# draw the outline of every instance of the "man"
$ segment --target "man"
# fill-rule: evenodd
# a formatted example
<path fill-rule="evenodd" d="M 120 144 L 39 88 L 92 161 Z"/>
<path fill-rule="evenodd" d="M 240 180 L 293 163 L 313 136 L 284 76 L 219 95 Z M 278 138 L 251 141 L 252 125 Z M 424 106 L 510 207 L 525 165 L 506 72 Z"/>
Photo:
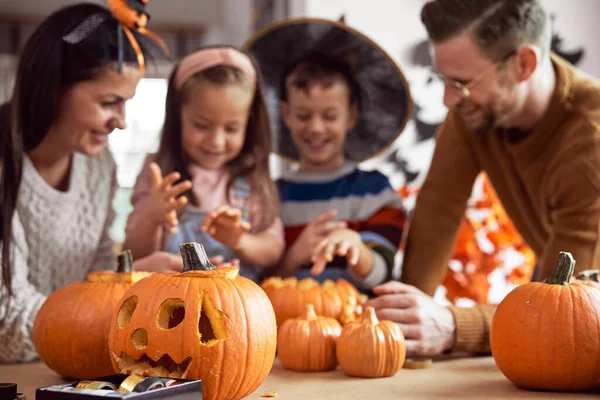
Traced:
<path fill-rule="evenodd" d="M 572 252 L 579 270 L 597 267 L 600 260 L 600 86 L 598 82 L 580 73 L 565 61 L 550 52 L 551 35 L 548 18 L 538 0 L 433 0 L 424 5 L 421 16 L 433 46 L 434 64 L 445 83 L 444 103 L 450 110 L 438 133 L 436 148 L 428 175 L 419 195 L 407 239 L 401 282 L 390 282 L 375 289 L 379 297 L 369 301 L 380 317 L 397 321 L 404 330 L 410 353 L 435 354 L 450 351 L 479 353 L 489 351 L 489 327 L 495 307 L 443 308 L 430 298 L 442 279 L 474 181 L 480 171 L 485 171 L 496 190 L 504 207 L 522 236 L 537 255 L 537 267 L 534 280 L 547 279 L 554 267 L 560 251 Z"/>

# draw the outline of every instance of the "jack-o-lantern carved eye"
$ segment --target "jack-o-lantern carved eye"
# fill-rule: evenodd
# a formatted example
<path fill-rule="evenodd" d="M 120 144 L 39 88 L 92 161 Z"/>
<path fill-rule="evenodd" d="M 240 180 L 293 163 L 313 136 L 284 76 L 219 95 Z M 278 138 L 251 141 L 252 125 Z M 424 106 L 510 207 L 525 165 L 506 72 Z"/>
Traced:
<path fill-rule="evenodd" d="M 132 296 L 125 301 L 122 305 L 117 315 L 117 323 L 120 328 L 125 327 L 131 320 L 133 314 L 137 306 L 139 299 L 137 296 Z"/>
<path fill-rule="evenodd" d="M 158 310 L 156 317 L 156 324 L 159 328 L 164 329 L 172 329 L 176 327 L 183 322 L 185 315 L 185 304 L 183 300 L 179 299 L 166 299 L 161 305 Z"/>
<path fill-rule="evenodd" d="M 208 295 L 204 294 L 202 301 L 198 326 L 198 331 L 201 343 L 206 344 L 214 344 L 218 340 L 226 339 L 228 336 L 223 323 L 223 313 L 214 306 Z"/>

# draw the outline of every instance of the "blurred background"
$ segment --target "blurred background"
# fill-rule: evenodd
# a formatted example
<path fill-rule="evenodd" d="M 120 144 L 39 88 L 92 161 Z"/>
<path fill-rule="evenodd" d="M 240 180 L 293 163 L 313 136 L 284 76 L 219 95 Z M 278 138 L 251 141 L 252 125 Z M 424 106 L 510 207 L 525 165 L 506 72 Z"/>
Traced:
<path fill-rule="evenodd" d="M 252 34 L 266 25 L 290 17 L 317 17 L 337 20 L 343 16 L 346 24 L 361 31 L 384 48 L 399 65 L 407 78 L 415 107 L 412 119 L 393 146 L 378 158 L 364 164 L 367 169 L 377 168 L 388 175 L 403 198 L 407 209 L 411 211 L 420 186 L 426 174 L 435 145 L 435 128 L 444 118 L 446 110 L 442 103 L 443 85 L 433 77 L 428 68 L 431 64 L 425 30 L 420 21 L 420 10 L 426 0 L 151 0 L 147 8 L 152 17 L 148 27 L 160 35 L 168 45 L 174 58 L 179 58 L 203 45 L 226 44 L 241 46 Z M 455 255 L 449 264 L 446 279 L 435 297 L 441 301 L 464 305 L 476 303 L 496 303 L 517 284 L 529 280 L 534 262 L 533 255 L 512 227 L 510 222 L 497 203 L 493 190 L 482 174 L 474 187 L 472 199 L 460 232 Z M 131 209 L 130 198 L 131 190 L 146 154 L 156 150 L 164 113 L 167 80 L 173 64 L 160 63 L 149 68 L 134 97 L 127 105 L 127 130 L 112 133 L 109 143 L 118 165 L 119 191 L 114 201 L 117 218 L 111 232 L 114 241 L 123 241 L 125 220 Z M 600 76 L 599 26 L 600 0 L 540 0 L 552 18 L 553 50 L 590 75 Z M 80 2 L 76 0 L 0 0 L 0 103 L 10 99 L 19 49 L 39 22 L 46 16 L 60 7 Z M 274 155 L 272 159 L 274 177 L 285 165 Z M 95 3 L 106 5 L 105 0 L 90 0 Z"/>

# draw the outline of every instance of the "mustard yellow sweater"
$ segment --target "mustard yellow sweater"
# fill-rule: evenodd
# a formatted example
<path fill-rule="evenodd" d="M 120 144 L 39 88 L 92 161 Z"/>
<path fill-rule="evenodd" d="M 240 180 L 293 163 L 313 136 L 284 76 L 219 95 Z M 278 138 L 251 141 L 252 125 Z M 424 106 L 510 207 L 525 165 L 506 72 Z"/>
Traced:
<path fill-rule="evenodd" d="M 521 141 L 509 140 L 509 132 L 501 128 L 479 135 L 466 131 L 455 111 L 451 110 L 438 133 L 436 147 L 429 173 L 418 197 L 407 239 L 406 252 L 401 280 L 432 295 L 442 279 L 475 178 L 482 170 L 486 172 L 508 214 L 524 239 L 536 254 L 538 266 L 537 280 L 546 279 L 554 268 L 560 251 L 570 251 L 576 260 L 576 271 L 600 267 L 600 83 L 579 71 L 553 53 L 552 60 L 557 77 L 555 91 L 548 108 L 536 127 Z M 454 351 L 489 352 L 488 330 L 494 308 L 485 306 L 468 309 L 452 308 L 458 326 Z"/>

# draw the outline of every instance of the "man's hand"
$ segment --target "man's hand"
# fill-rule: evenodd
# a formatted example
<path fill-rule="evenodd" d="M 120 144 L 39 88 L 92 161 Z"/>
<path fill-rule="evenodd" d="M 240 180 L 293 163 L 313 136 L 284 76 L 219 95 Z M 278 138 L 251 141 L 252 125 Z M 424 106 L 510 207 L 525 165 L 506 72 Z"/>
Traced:
<path fill-rule="evenodd" d="M 454 318 L 450 310 L 438 304 L 429 296 L 412 286 L 395 281 L 390 281 L 374 288 L 373 292 L 379 296 L 369 300 L 363 307 L 371 306 L 375 308 L 378 318 L 382 320 L 390 320 L 396 322 L 400 327 L 406 339 L 407 353 L 411 355 L 438 355 L 452 348 L 455 340 L 455 325 Z"/>

